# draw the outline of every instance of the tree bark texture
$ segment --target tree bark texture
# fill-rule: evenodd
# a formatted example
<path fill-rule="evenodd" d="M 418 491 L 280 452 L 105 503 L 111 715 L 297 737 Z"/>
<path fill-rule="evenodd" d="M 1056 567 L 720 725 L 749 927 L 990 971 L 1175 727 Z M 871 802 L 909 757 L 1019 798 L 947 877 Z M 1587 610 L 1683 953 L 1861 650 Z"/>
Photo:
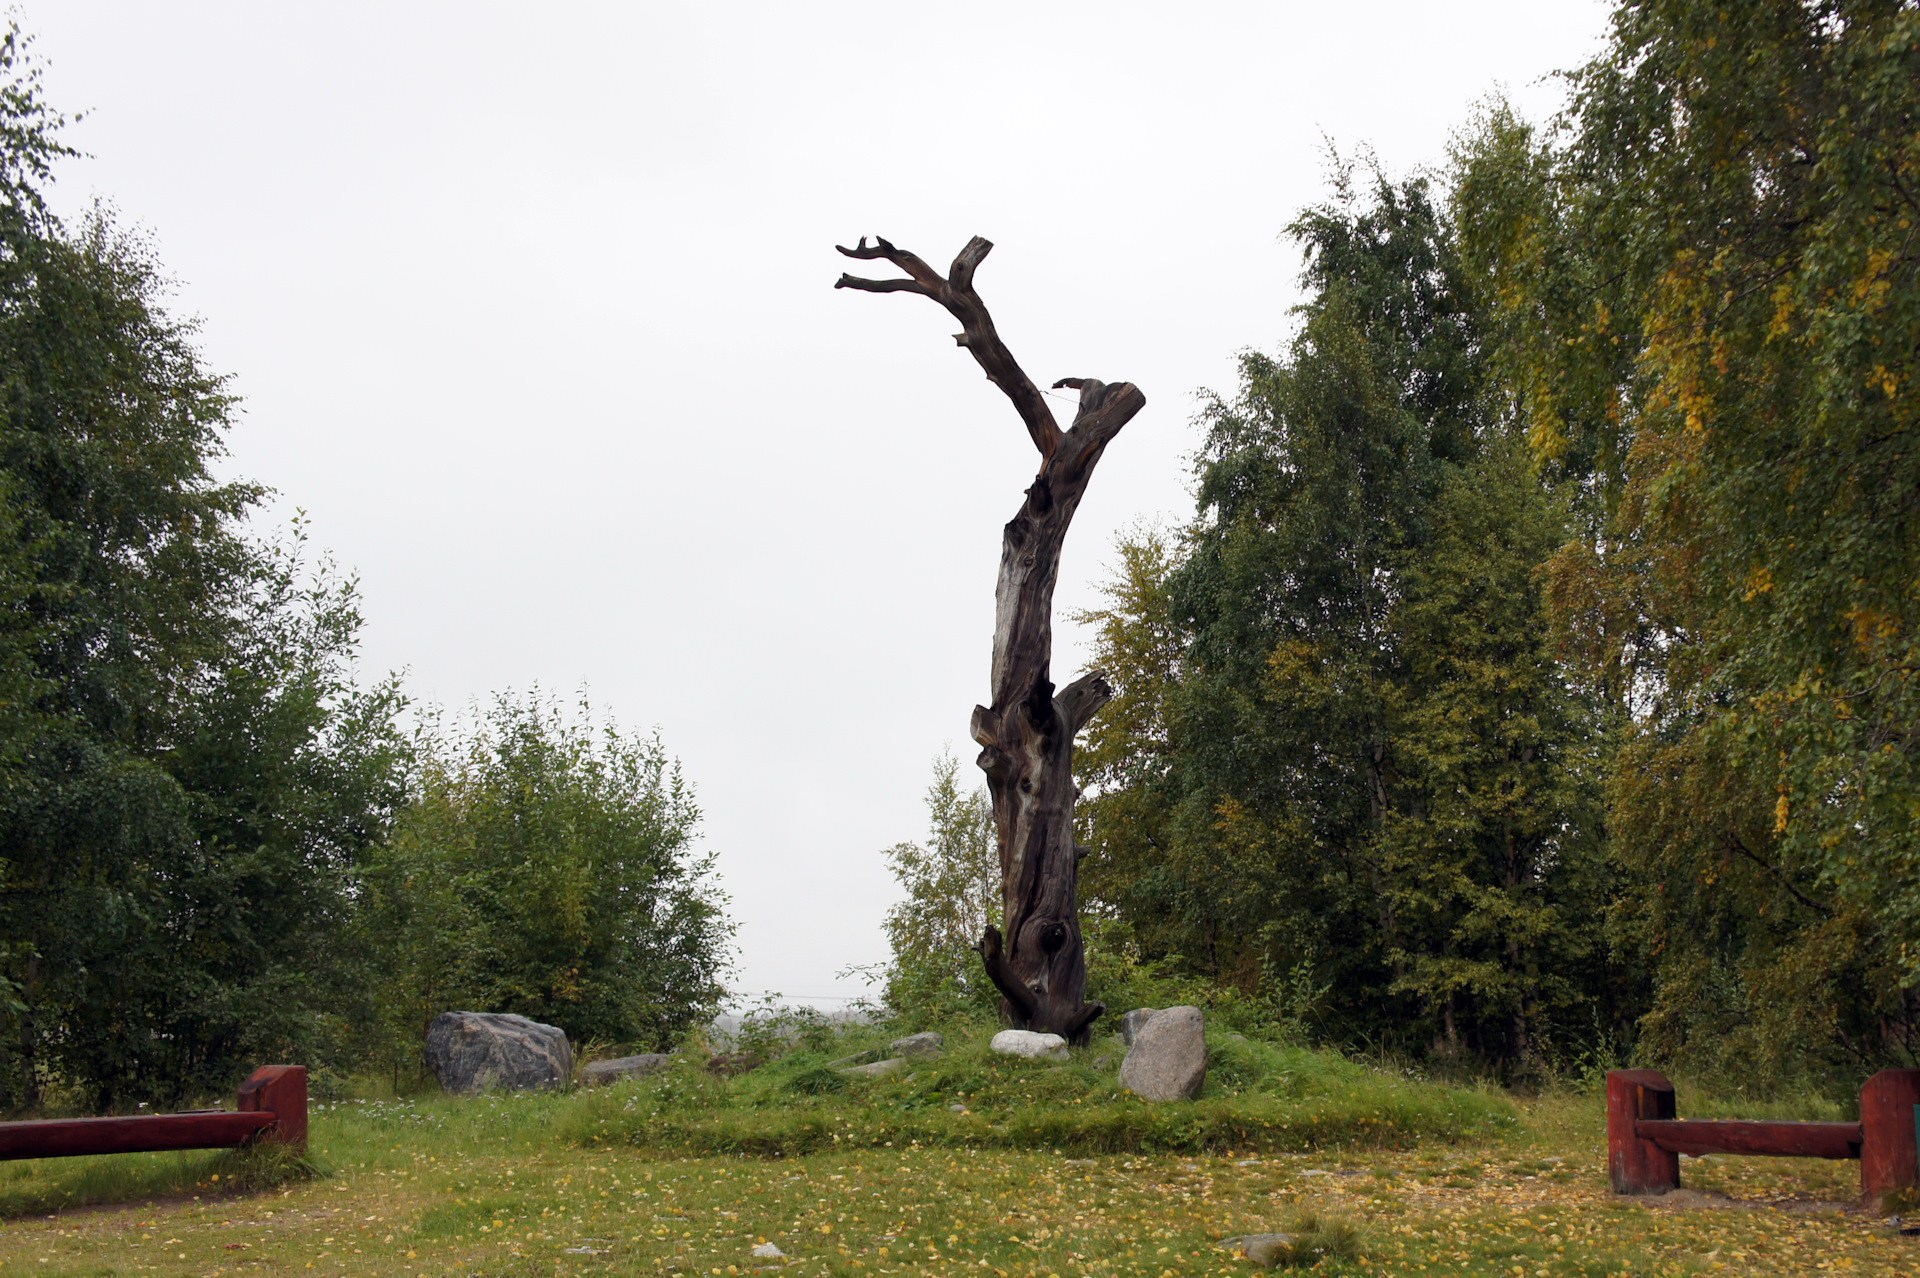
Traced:
<path fill-rule="evenodd" d="M 992 245 L 974 236 L 943 277 L 916 256 L 880 239 L 838 251 L 857 260 L 887 259 L 908 277 L 874 281 L 843 275 L 835 286 L 875 292 L 915 292 L 935 299 L 961 322 L 957 338 L 1017 410 L 1042 460 L 1020 510 L 1005 527 L 998 580 L 991 678 L 992 704 L 974 709 L 971 728 L 990 793 L 1002 868 L 1004 932 L 989 925 L 978 947 L 988 976 L 1003 995 L 1003 1011 L 1015 1027 L 1061 1034 L 1072 1042 L 1084 1042 L 1103 1005 L 1085 1002 L 1086 971 L 1078 908 L 1077 867 L 1082 851 L 1073 840 L 1073 814 L 1078 792 L 1070 775 L 1074 738 L 1113 693 L 1100 672 L 1092 672 L 1057 690 L 1051 679 L 1051 607 L 1060 555 L 1069 525 L 1105 447 L 1146 402 L 1134 385 L 1066 377 L 1053 385 L 1080 393 L 1073 425 L 1063 433 L 1042 393 L 1020 368 L 997 334 L 971 280 Z"/>

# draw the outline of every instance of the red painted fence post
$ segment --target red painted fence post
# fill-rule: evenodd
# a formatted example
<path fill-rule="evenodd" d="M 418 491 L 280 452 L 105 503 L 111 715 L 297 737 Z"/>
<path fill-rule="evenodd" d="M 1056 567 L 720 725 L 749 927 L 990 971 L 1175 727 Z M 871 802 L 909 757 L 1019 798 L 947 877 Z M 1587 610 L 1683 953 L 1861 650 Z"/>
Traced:
<path fill-rule="evenodd" d="M 264 1066 L 257 1069 L 240 1088 L 237 1107 L 240 1112 L 268 1111 L 275 1116 L 274 1124 L 260 1132 L 255 1139 L 274 1139 L 287 1145 L 296 1152 L 304 1152 L 307 1141 L 308 1118 L 307 1069 L 300 1066 Z"/>
<path fill-rule="evenodd" d="M 1679 1188 L 1678 1154 L 1662 1150 L 1653 1141 L 1640 1138 L 1635 1131 L 1635 1123 L 1642 1119 L 1672 1119 L 1677 1115 L 1673 1084 L 1663 1075 L 1653 1070 L 1616 1070 L 1607 1073 L 1607 1118 L 1610 1179 L 1614 1192 L 1624 1194 L 1661 1194 Z"/>
<path fill-rule="evenodd" d="M 1862 1196 L 1870 1207 L 1878 1209 L 1890 1192 L 1920 1187 L 1920 1152 L 1914 1107 L 1920 1104 L 1920 1069 L 1884 1069 L 1869 1079 L 1860 1089 Z"/>

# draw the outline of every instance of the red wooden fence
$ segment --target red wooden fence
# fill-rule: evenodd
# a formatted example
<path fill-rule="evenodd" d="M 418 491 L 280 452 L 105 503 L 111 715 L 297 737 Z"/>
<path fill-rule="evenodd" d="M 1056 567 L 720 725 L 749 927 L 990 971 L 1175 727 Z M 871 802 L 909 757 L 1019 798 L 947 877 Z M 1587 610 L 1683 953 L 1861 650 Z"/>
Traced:
<path fill-rule="evenodd" d="M 248 1144 L 260 1139 L 274 1139 L 303 1152 L 307 1136 L 307 1070 L 299 1066 L 262 1066 L 240 1087 L 236 1111 L 197 1111 L 167 1114 L 0 1123 L 0 1160 L 130 1152 L 230 1147 Z"/>
<path fill-rule="evenodd" d="M 1624 1194 L 1661 1194 L 1679 1187 L 1679 1155 L 1717 1153 L 1861 1160 L 1862 1196 L 1876 1206 L 1893 1190 L 1920 1186 L 1920 1140 L 1914 1110 L 1920 1103 L 1920 1070 L 1886 1069 L 1873 1076 L 1860 1088 L 1860 1122 L 1794 1122 L 1743 1120 L 1678 1120 L 1673 1085 L 1663 1074 L 1649 1070 L 1610 1071 L 1607 1078 L 1609 1171 L 1614 1191 Z"/>

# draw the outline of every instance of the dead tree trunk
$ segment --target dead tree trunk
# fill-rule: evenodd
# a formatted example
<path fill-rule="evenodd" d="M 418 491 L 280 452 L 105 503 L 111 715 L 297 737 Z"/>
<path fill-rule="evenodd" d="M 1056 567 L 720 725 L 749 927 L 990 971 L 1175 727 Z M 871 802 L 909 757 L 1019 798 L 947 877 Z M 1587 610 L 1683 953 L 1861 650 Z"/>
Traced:
<path fill-rule="evenodd" d="M 987 775 L 1002 867 L 1005 934 L 990 925 L 978 946 L 988 975 L 1003 995 L 1003 1009 L 1011 1024 L 1084 1042 L 1103 1005 L 1085 1003 L 1086 967 L 1078 916 L 1077 865 L 1082 853 L 1073 840 L 1073 816 L 1077 791 L 1070 772 L 1075 735 L 1113 694 L 1099 671 L 1085 675 L 1057 691 L 1051 680 L 1051 604 L 1062 544 L 1075 511 L 1106 445 L 1145 403 L 1135 386 L 1068 377 L 1054 384 L 1079 391 L 1080 403 L 1072 428 L 1062 433 L 1046 400 L 1003 344 L 972 284 L 973 273 L 992 245 L 977 236 L 964 247 L 945 276 L 883 239 L 839 251 L 850 258 L 889 260 L 909 278 L 872 281 L 843 275 L 835 286 L 869 291 L 920 293 L 941 303 L 963 326 L 955 341 L 967 349 L 1019 413 L 1042 459 L 1020 511 L 1005 527 L 996 598 L 991 707 L 975 707 L 970 733 L 982 749 L 977 762 Z"/>

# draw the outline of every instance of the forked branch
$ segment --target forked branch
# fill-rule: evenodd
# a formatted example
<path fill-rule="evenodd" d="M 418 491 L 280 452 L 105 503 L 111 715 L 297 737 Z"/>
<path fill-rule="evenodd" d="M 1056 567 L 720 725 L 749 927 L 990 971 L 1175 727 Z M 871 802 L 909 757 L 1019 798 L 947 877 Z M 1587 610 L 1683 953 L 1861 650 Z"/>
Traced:
<path fill-rule="evenodd" d="M 956 257 L 946 277 L 942 277 L 920 258 L 876 236 L 871 247 L 863 236 L 855 248 L 835 246 L 842 255 L 859 260 L 887 260 L 907 274 L 907 279 L 874 280 L 843 274 L 834 287 L 874 292 L 915 292 L 940 302 L 963 326 L 955 341 L 968 349 L 991 381 L 1010 399 L 1042 456 L 1051 459 L 1063 435 L 1040 390 L 1023 371 L 995 330 L 991 317 L 972 285 L 974 272 L 993 247 L 989 241 L 975 235 Z"/>

